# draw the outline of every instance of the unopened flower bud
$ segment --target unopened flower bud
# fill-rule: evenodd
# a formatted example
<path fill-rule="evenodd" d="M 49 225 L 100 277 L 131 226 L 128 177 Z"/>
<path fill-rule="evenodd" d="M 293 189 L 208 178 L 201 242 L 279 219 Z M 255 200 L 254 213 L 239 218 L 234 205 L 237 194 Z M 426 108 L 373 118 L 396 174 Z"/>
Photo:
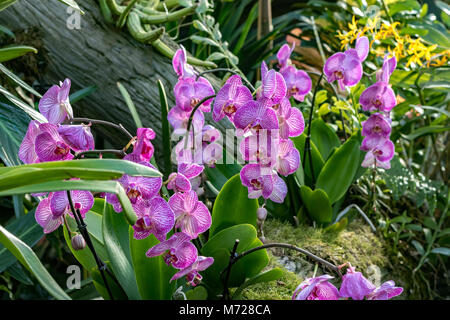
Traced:
<path fill-rule="evenodd" d="M 81 250 L 85 248 L 86 247 L 86 243 L 84 239 L 81 234 L 78 234 L 73 237 L 72 236 L 71 242 L 72 248 L 75 250 Z"/>
<path fill-rule="evenodd" d="M 260 207 L 259 209 L 258 207 L 257 214 L 258 220 L 263 221 L 266 219 L 267 215 L 267 211 L 264 207 Z"/>

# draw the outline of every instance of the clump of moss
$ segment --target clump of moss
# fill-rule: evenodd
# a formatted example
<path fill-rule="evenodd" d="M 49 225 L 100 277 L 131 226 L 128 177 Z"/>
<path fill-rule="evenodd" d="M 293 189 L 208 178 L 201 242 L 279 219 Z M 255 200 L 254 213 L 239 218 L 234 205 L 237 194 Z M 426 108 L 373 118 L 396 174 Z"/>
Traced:
<path fill-rule="evenodd" d="M 363 221 L 355 220 L 343 231 L 339 233 L 333 232 L 327 232 L 322 229 L 302 225 L 295 227 L 286 222 L 273 219 L 265 221 L 264 230 L 266 242 L 279 242 L 292 244 L 307 250 L 337 265 L 349 262 L 371 280 L 375 282 L 379 281 L 383 282 L 393 277 L 388 277 L 386 268 L 389 268 L 389 261 L 384 242 L 377 237 Z M 282 278 L 277 281 L 257 284 L 246 289 L 242 292 L 242 299 L 265 299 L 269 300 L 290 299 L 296 287 L 307 277 L 312 277 L 316 266 L 314 262 L 308 260 L 298 252 L 280 248 L 271 248 L 269 253 L 270 261 L 266 269 L 270 269 L 274 267 L 286 267 L 288 262 L 290 271 L 286 270 Z M 323 269 L 321 265 L 317 265 L 316 276 L 331 271 Z"/>

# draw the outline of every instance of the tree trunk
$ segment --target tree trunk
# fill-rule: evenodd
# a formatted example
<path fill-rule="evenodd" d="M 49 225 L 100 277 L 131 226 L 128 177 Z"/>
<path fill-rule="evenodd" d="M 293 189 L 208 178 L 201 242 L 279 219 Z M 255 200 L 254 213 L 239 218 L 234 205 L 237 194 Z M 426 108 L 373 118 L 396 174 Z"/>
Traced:
<path fill-rule="evenodd" d="M 44 73 L 38 76 L 47 84 L 56 84 L 68 77 L 72 80 L 72 92 L 95 84 L 98 88 L 92 95 L 73 105 L 75 117 L 87 117 L 106 120 L 123 124 L 130 132 L 135 133 L 136 127 L 129 111 L 117 87 L 117 82 L 121 82 L 128 91 L 142 120 L 144 126 L 153 128 L 157 134 L 155 145 L 157 158 L 161 157 L 161 124 L 160 103 L 157 80 L 161 79 L 168 95 L 169 107 L 174 106 L 173 90 L 177 77 L 172 68 L 171 61 L 153 50 L 151 45 L 144 45 L 134 40 L 125 29 L 119 30 L 114 26 L 107 24 L 101 14 L 98 3 L 92 0 L 78 2 L 86 14 L 81 16 L 80 29 L 69 29 L 66 24 L 73 12 L 58 1 L 29 1 L 21 0 L 0 13 L 0 24 L 16 31 L 35 27 L 39 28 L 46 54 L 48 65 Z M 99 126 L 94 129 L 115 147 L 120 148 L 128 141 L 121 133 L 111 129 Z M 220 84 L 217 78 L 207 76 L 215 89 Z M 166 43 L 173 48 L 177 47 L 172 41 L 165 39 Z"/>

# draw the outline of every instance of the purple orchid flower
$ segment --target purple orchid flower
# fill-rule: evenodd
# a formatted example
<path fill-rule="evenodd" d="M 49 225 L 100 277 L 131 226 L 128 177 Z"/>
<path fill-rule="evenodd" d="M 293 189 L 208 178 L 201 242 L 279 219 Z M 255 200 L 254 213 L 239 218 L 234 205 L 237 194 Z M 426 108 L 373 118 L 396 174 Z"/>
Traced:
<path fill-rule="evenodd" d="M 81 124 L 82 125 L 62 125 L 58 127 L 58 132 L 61 137 L 71 149 L 77 152 L 95 149 L 94 139 L 89 126 Z"/>
<path fill-rule="evenodd" d="M 137 140 L 134 145 L 133 150 L 133 154 L 138 155 L 140 160 L 145 162 L 149 162 L 152 157 L 154 152 L 154 148 L 150 140 L 153 140 L 156 136 L 155 132 L 150 128 L 137 128 Z"/>
<path fill-rule="evenodd" d="M 261 67 L 261 75 L 262 83 L 261 88 L 258 94 L 260 100 L 266 101 L 265 104 L 271 105 L 279 103 L 287 94 L 287 88 L 286 83 L 282 74 L 272 69 L 268 70 L 267 64 L 263 61 Z"/>
<path fill-rule="evenodd" d="M 363 110 L 368 111 L 372 111 L 377 110 L 388 113 L 395 107 L 396 103 L 396 99 L 394 91 L 390 87 L 387 83 L 380 81 L 370 86 L 361 93 L 359 101 Z"/>
<path fill-rule="evenodd" d="M 19 149 L 18 156 L 21 161 L 26 164 L 36 163 L 40 161 L 35 151 L 35 141 L 40 132 L 39 125 L 39 121 L 32 120 L 29 124 L 26 134 L 21 144 Z"/>
<path fill-rule="evenodd" d="M 311 90 L 312 83 L 311 79 L 307 73 L 302 70 L 298 70 L 292 65 L 284 68 L 281 72 L 282 76 L 283 76 L 286 83 L 287 89 L 287 98 L 292 97 L 298 101 L 302 102 L 307 93 Z"/>
<path fill-rule="evenodd" d="M 208 96 L 214 95 L 214 90 L 208 80 L 202 77 L 200 77 L 197 81 L 192 78 L 188 78 L 180 81 L 175 85 L 174 92 L 177 107 L 184 111 L 191 111 L 200 101 Z M 212 101 L 212 98 L 204 102 L 198 109 L 204 112 L 210 112 L 210 105 Z"/>
<path fill-rule="evenodd" d="M 295 47 L 295 43 L 294 42 L 290 48 L 288 44 L 285 44 L 281 47 L 277 53 L 277 60 L 278 58 L 280 72 L 286 67 L 289 65 L 290 65 L 290 56 L 292 53 Z"/>
<path fill-rule="evenodd" d="M 380 143 L 378 139 L 371 140 L 364 139 L 361 149 L 364 150 L 370 149 L 366 154 L 364 159 L 361 165 L 364 167 L 369 167 L 373 165 L 386 169 L 390 169 L 390 160 L 393 158 L 395 149 L 393 142 L 388 139 L 383 140 Z M 372 144 L 376 144 L 375 146 Z"/>
<path fill-rule="evenodd" d="M 368 120 L 362 122 L 362 136 L 366 137 L 373 136 L 381 136 L 385 138 L 388 138 L 391 132 L 391 119 L 379 113 L 375 113 L 370 116 Z"/>
<path fill-rule="evenodd" d="M 318 277 L 312 278 L 308 278 L 299 285 L 294 292 L 292 300 L 337 300 L 340 298 L 340 294 L 335 286 L 327 281 L 333 278 L 333 277 L 329 275 L 323 275 Z"/>
<path fill-rule="evenodd" d="M 250 163 L 254 163 L 259 164 L 265 167 L 273 165 L 276 161 L 277 141 L 276 137 L 273 137 L 271 131 L 260 131 L 259 134 L 248 136 L 241 140 L 240 147 L 240 152 L 244 160 Z M 272 159 L 272 155 L 274 156 Z"/>
<path fill-rule="evenodd" d="M 61 124 L 64 120 L 73 118 L 73 111 L 69 99 L 69 94 L 71 83 L 70 79 L 65 79 L 63 83 L 60 82 L 60 86 L 54 84 L 43 96 L 39 102 L 39 109 L 40 113 L 44 115 L 50 123 L 55 124 Z"/>
<path fill-rule="evenodd" d="M 65 160 L 69 160 L 73 159 L 73 155 L 70 152 L 70 148 L 63 139 L 58 132 L 58 126 L 54 124 L 48 123 L 43 123 L 39 125 L 40 132 L 37 136 L 35 140 L 35 151 L 38 158 L 40 162 L 52 161 Z"/>
<path fill-rule="evenodd" d="M 158 177 L 145 177 L 124 175 L 116 181 L 120 182 L 124 189 L 134 208 L 139 205 L 143 202 L 150 200 L 156 196 L 157 196 L 162 185 L 162 178 Z M 107 193 L 106 196 L 106 201 L 111 204 L 116 212 L 121 212 L 122 208 L 118 198 L 115 194 Z M 151 168 L 155 169 L 154 166 L 145 161 L 132 161 Z M 136 160 L 132 154 L 128 154 L 123 160 Z"/>
<path fill-rule="evenodd" d="M 150 200 L 138 202 L 135 209 L 138 219 L 133 227 L 134 231 L 134 238 L 138 240 L 146 238 L 152 233 L 161 242 L 165 240 L 167 234 L 174 226 L 174 214 L 168 203 L 164 199 L 159 196 L 157 196 Z"/>
<path fill-rule="evenodd" d="M 54 216 L 51 209 L 50 204 L 52 193 L 50 193 L 48 197 L 40 201 L 36 209 L 35 213 L 35 217 L 36 221 L 43 229 L 44 233 L 48 234 L 52 232 L 58 228 L 63 222 L 63 216 Z"/>
<path fill-rule="evenodd" d="M 333 82 L 337 80 L 341 90 L 345 90 L 345 86 L 354 86 L 360 81 L 363 72 L 362 63 L 367 57 L 369 50 L 369 42 L 367 37 L 361 37 L 357 39 L 355 49 L 347 49 L 344 53 L 340 52 L 333 54 L 326 62 L 323 70 L 329 83 Z"/>
<path fill-rule="evenodd" d="M 52 193 L 50 204 L 51 210 L 54 217 L 59 217 L 65 214 L 68 214 L 73 217 L 68 198 L 66 191 L 58 191 Z M 91 192 L 82 190 L 71 190 L 70 193 L 75 210 L 79 210 L 83 219 L 86 213 L 91 209 L 94 203 L 94 198 Z"/>
<path fill-rule="evenodd" d="M 295 147 L 292 140 L 288 139 L 279 139 L 278 150 L 277 162 L 275 167 L 278 173 L 284 176 L 287 176 L 293 173 L 298 169 L 300 162 L 300 156 L 299 152 Z"/>
<path fill-rule="evenodd" d="M 187 57 L 185 48 L 181 45 L 180 44 L 181 49 L 178 49 L 174 55 L 172 61 L 173 68 L 176 73 L 179 77 L 179 79 L 195 78 L 195 74 L 193 68 L 189 65 L 187 63 Z"/>
<path fill-rule="evenodd" d="M 240 176 L 242 184 L 248 188 L 248 197 L 251 199 L 256 199 L 262 196 L 266 199 L 270 197 L 274 189 L 272 174 L 270 169 L 262 167 L 260 164 L 247 164 L 241 169 Z"/>
<path fill-rule="evenodd" d="M 179 269 L 183 269 L 193 264 L 197 260 L 198 254 L 196 247 L 190 242 L 191 238 L 187 235 L 181 232 L 179 232 L 172 235 L 170 239 L 164 241 L 154 246 L 146 253 L 147 257 L 154 257 L 159 255 L 164 254 L 164 260 L 167 265 L 171 265 L 175 268 Z"/>
<path fill-rule="evenodd" d="M 191 112 L 189 111 L 185 111 L 175 106 L 169 111 L 168 116 L 168 120 L 171 125 L 177 133 L 182 134 L 187 130 L 188 122 Z M 202 111 L 197 110 L 194 114 L 192 121 L 191 128 L 193 128 L 195 132 L 201 131 L 205 121 L 204 116 Z"/>
<path fill-rule="evenodd" d="M 283 179 L 280 177 L 275 173 L 272 176 L 273 186 L 273 190 L 269 198 L 271 200 L 274 202 L 279 203 L 283 203 L 288 191 L 287 186 Z"/>
<path fill-rule="evenodd" d="M 191 265 L 184 269 L 178 272 L 172 277 L 170 281 L 173 281 L 182 277 L 186 276 L 187 281 L 188 285 L 190 285 L 194 287 L 199 284 L 203 277 L 198 273 L 205 270 L 214 263 L 214 258 L 210 257 L 199 256 L 195 262 Z"/>
<path fill-rule="evenodd" d="M 302 134 L 305 128 L 305 124 L 303 116 L 301 112 L 298 108 L 293 107 L 292 108 L 288 98 L 285 98 L 278 104 L 271 107 L 276 110 L 278 118 L 279 126 L 279 134 L 281 138 L 286 139 L 290 137 L 296 137 Z"/>
<path fill-rule="evenodd" d="M 342 277 L 343 280 L 340 289 L 339 294 L 340 292 L 341 297 L 347 298 L 351 298 L 354 300 L 363 300 L 367 296 L 374 291 L 376 287 L 368 280 L 363 276 L 361 272 L 355 272 L 355 268 L 350 266 L 347 270 L 346 274 Z"/>
<path fill-rule="evenodd" d="M 225 114 L 232 122 L 235 113 L 239 109 L 249 101 L 253 99 L 252 95 L 250 91 L 247 87 L 242 85 L 241 79 L 239 75 L 233 75 L 228 79 L 223 87 L 218 92 L 214 102 L 213 111 L 213 118 L 215 122 L 219 121 L 225 117 Z"/>
<path fill-rule="evenodd" d="M 68 200 L 66 191 L 60 191 L 58 192 L 53 192 L 49 193 L 48 197 L 42 200 L 38 205 L 35 212 L 35 218 L 38 224 L 44 229 L 44 233 L 50 233 L 57 229 L 63 222 L 63 217 L 66 213 L 73 217 Z M 82 216 L 84 218 L 86 213 L 91 209 L 94 203 L 94 199 L 91 193 L 87 191 L 77 190 L 70 191 L 74 206 L 75 209 L 79 209 Z"/>
<path fill-rule="evenodd" d="M 389 83 L 390 77 L 396 68 L 397 64 L 397 61 L 395 56 L 391 58 L 388 58 L 387 55 L 384 59 L 382 69 L 376 72 L 376 81 L 379 82 Z"/>
<path fill-rule="evenodd" d="M 204 171 L 204 167 L 200 165 L 192 163 L 180 163 L 178 166 L 178 172 L 171 173 L 168 178 L 167 189 L 172 190 L 175 192 L 187 192 L 191 190 L 191 185 L 190 180 L 200 175 Z"/>
<path fill-rule="evenodd" d="M 175 228 L 181 228 L 181 231 L 188 235 L 189 237 L 194 238 L 198 237 L 199 234 L 208 230 L 211 225 L 211 216 L 209 210 L 202 202 L 198 201 L 198 197 L 195 191 L 192 190 L 184 193 L 175 193 L 169 200 L 169 204 L 175 215 Z"/>
<path fill-rule="evenodd" d="M 258 132 L 261 129 L 268 129 L 266 130 L 278 129 L 279 127 L 277 116 L 275 111 L 271 108 L 266 107 L 263 103 L 256 101 L 251 100 L 236 112 L 234 119 L 234 123 L 236 128 L 241 129 L 245 132 L 249 130 Z"/>
<path fill-rule="evenodd" d="M 371 293 L 367 296 L 368 301 L 369 300 L 387 300 L 399 295 L 403 292 L 403 288 L 399 287 L 395 287 L 395 282 L 391 280 L 390 281 L 384 282 L 381 286 L 377 288 Z"/>

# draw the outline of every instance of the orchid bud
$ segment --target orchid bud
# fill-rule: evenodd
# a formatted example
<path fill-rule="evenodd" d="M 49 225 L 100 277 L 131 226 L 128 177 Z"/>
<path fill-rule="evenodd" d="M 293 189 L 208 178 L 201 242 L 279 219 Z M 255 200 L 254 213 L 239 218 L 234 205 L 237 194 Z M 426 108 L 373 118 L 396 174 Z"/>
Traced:
<path fill-rule="evenodd" d="M 82 235 L 80 234 L 78 234 L 73 237 L 72 236 L 71 242 L 72 248 L 77 251 L 80 250 L 84 249 L 86 247 L 86 243 Z"/>
<path fill-rule="evenodd" d="M 267 215 L 267 210 L 263 207 L 259 207 L 261 208 L 258 208 L 257 212 L 257 216 L 259 221 L 264 221 L 266 219 Z"/>

